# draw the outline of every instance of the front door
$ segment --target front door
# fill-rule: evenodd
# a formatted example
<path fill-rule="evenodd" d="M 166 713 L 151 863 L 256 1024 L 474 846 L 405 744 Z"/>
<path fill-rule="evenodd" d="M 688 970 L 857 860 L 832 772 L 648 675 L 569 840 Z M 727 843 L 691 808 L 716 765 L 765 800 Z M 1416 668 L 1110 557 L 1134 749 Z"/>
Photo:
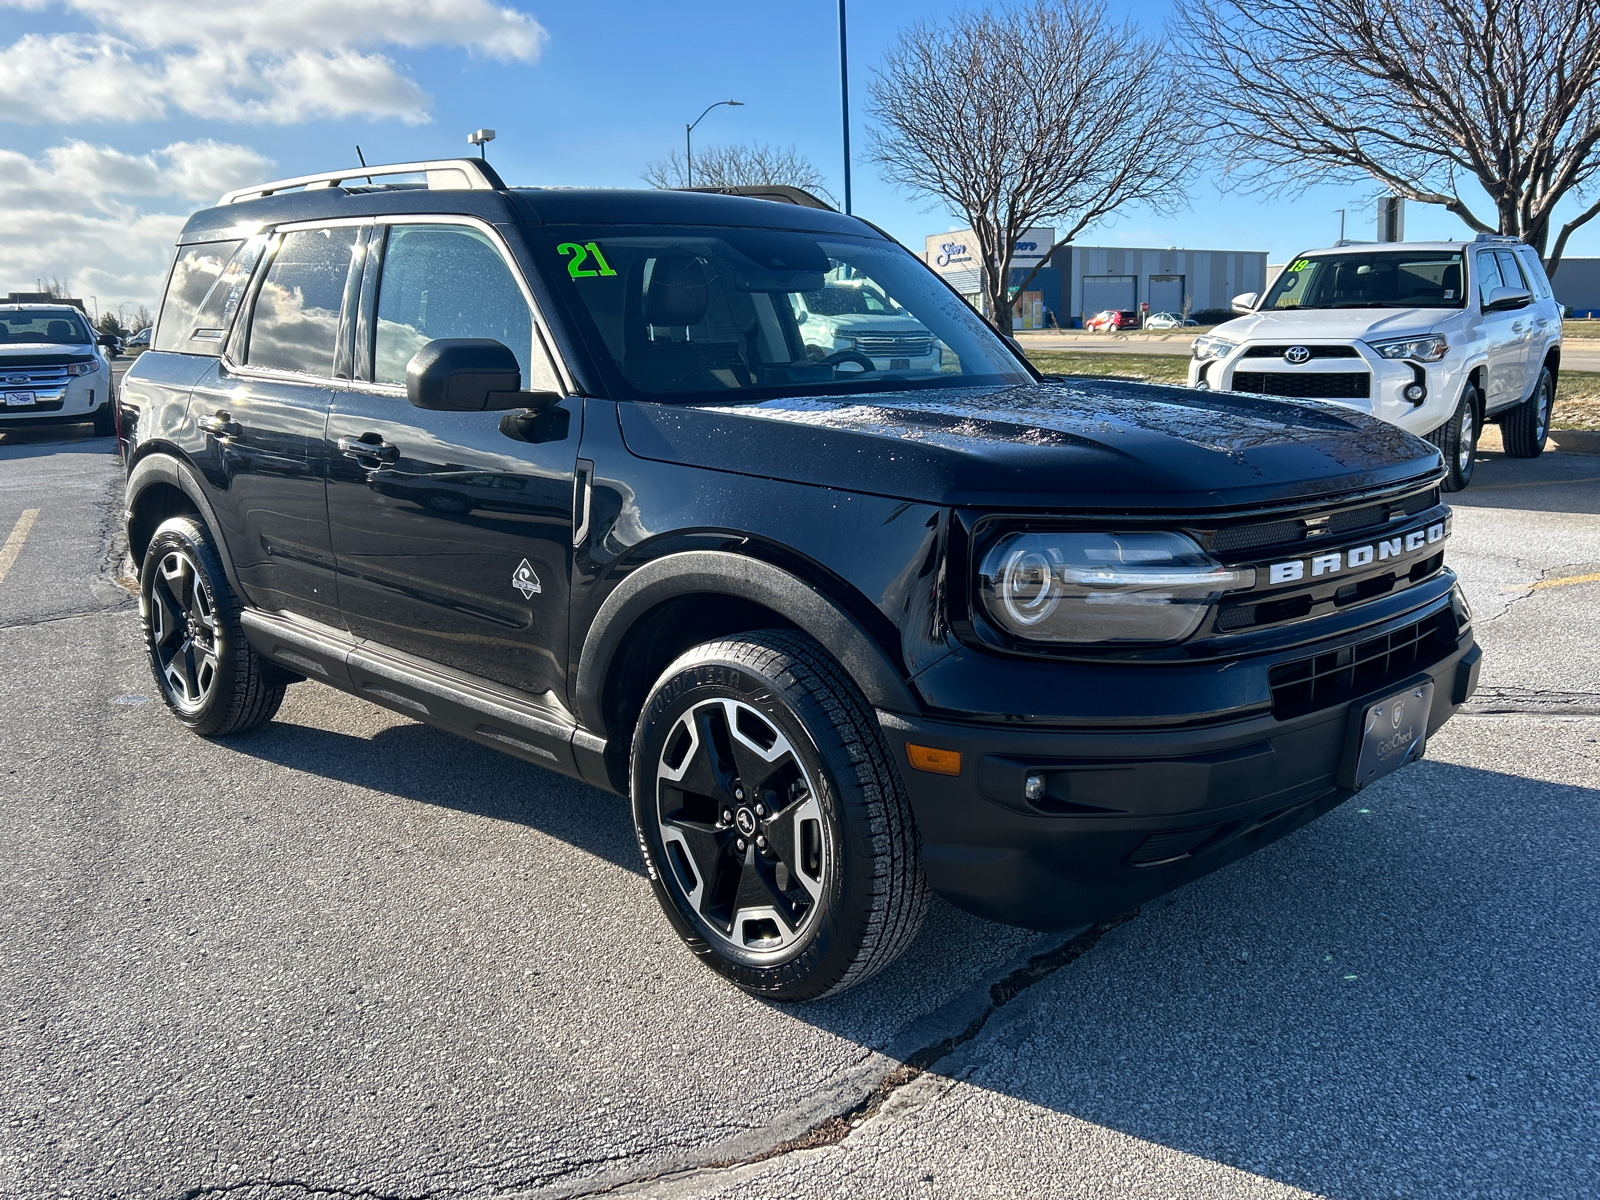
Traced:
<path fill-rule="evenodd" d="M 297 613 L 336 626 L 339 620 L 326 502 L 326 424 L 333 393 L 341 314 L 360 230 L 349 225 L 285 232 L 274 250 L 245 321 L 223 361 L 194 388 L 189 413 L 213 449 L 203 457 L 219 522 L 248 603 L 272 611 Z"/>
<path fill-rule="evenodd" d="M 568 399 L 533 421 L 519 414 L 438 412 L 412 407 L 404 392 L 406 363 L 420 347 L 437 338 L 493 338 L 512 348 L 521 364 L 525 389 L 562 390 L 539 337 L 531 304 L 508 254 L 491 231 L 468 223 L 391 224 L 375 242 L 363 283 L 354 384 L 334 397 L 328 432 L 330 449 L 329 514 L 345 624 L 357 636 L 559 702 L 565 695 L 568 589 L 572 550 L 574 474 L 582 411 L 581 399 Z"/>
<path fill-rule="evenodd" d="M 1486 410 L 1493 411 L 1516 402 L 1521 396 L 1521 387 L 1527 360 L 1525 314 L 1520 310 L 1483 312 L 1481 318 L 1487 357 Z M 1510 281 L 1504 279 L 1498 257 L 1494 251 L 1485 249 L 1476 253 L 1475 262 L 1480 307 L 1486 306 L 1493 291 L 1503 286 L 1517 288 L 1522 286 L 1521 276 L 1514 269 Z"/>

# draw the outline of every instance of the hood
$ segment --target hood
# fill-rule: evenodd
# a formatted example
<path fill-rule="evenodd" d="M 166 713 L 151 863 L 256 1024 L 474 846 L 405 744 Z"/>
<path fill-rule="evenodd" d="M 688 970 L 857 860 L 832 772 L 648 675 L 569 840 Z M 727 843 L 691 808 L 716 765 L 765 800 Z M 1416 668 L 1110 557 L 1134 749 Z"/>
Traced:
<path fill-rule="evenodd" d="M 0 343 L 0 363 L 10 360 L 24 360 L 33 361 L 43 358 L 58 358 L 62 361 L 95 356 L 96 348 L 93 344 L 36 342 L 32 343 Z"/>
<path fill-rule="evenodd" d="M 1437 448 L 1377 418 L 1326 403 L 1285 401 L 1138 383 L 1086 380 L 997 387 L 779 399 L 744 404 L 688 405 L 621 403 L 619 409 L 624 442 L 639 457 L 909 500 L 958 506 L 1122 511 L 1163 510 L 1200 511 L 1290 502 L 1388 485 L 1429 475 L 1441 462 Z"/>
<path fill-rule="evenodd" d="M 1341 341 L 1396 337 L 1427 334 L 1460 315 L 1462 310 L 1450 309 L 1415 310 L 1351 309 L 1312 309 L 1304 311 L 1278 310 L 1242 316 L 1217 326 L 1211 334 L 1229 341 L 1263 341 L 1322 340 Z"/>
<path fill-rule="evenodd" d="M 851 313 L 834 315 L 824 315 L 812 313 L 810 319 L 838 329 L 882 329 L 886 331 L 928 333 L 927 327 L 921 322 L 911 317 L 884 313 L 876 314 Z"/>

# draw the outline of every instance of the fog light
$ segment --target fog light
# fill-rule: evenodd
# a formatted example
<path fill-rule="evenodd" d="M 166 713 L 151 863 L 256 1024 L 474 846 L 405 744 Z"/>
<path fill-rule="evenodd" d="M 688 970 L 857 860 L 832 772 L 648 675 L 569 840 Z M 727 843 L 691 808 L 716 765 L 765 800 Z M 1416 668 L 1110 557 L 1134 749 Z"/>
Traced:
<path fill-rule="evenodd" d="M 1408 385 L 1404 388 L 1403 395 L 1409 401 L 1417 403 L 1423 400 L 1426 394 L 1426 390 L 1424 386 L 1418 383 L 1413 383 Z"/>
<path fill-rule="evenodd" d="M 1031 773 L 1026 776 L 1024 787 L 1024 793 L 1027 800 L 1036 801 L 1043 799 L 1046 793 L 1046 779 L 1041 773 Z"/>

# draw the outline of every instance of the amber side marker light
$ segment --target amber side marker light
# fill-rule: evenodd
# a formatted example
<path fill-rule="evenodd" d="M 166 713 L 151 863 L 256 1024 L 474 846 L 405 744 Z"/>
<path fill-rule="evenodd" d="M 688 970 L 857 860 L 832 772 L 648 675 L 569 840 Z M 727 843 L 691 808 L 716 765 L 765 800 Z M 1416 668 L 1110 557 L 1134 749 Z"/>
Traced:
<path fill-rule="evenodd" d="M 960 752 L 907 743 L 906 750 L 910 765 L 915 769 L 943 775 L 956 776 L 961 773 L 962 757 Z"/>

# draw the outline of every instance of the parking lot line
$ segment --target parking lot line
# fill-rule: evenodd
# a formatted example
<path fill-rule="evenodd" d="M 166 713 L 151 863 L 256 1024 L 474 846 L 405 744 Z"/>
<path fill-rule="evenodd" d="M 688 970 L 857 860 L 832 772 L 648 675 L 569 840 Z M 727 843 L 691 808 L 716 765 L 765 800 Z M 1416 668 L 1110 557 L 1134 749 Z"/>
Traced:
<path fill-rule="evenodd" d="M 1573 584 L 1600 582 L 1600 572 L 1581 575 L 1545 580 L 1532 584 L 1531 586 L 1534 590 L 1545 588 Z M 0 570 L 0 575 L 3 575 L 3 570 Z"/>
<path fill-rule="evenodd" d="M 31 509 L 23 512 L 0 551 L 0 582 L 3 582 L 10 569 L 17 559 L 33 525 L 41 510 Z"/>

